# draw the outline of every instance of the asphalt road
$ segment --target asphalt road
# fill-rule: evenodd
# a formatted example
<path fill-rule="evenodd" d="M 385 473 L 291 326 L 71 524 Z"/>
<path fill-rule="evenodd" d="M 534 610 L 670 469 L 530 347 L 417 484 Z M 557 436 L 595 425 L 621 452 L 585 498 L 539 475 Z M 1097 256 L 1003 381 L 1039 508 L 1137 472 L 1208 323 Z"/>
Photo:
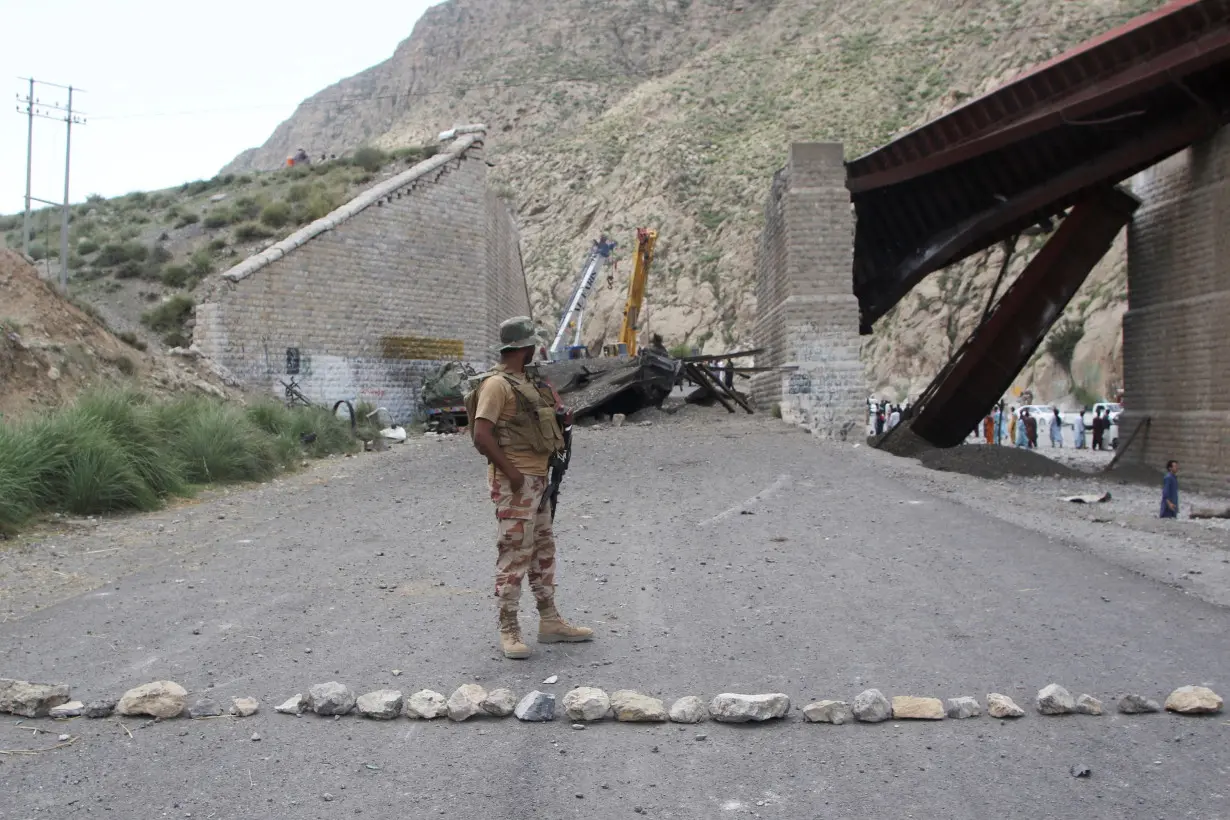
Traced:
<path fill-rule="evenodd" d="M 1114 714 L 1114 697 L 1132 690 L 1160 699 L 1179 684 L 1204 683 L 1230 696 L 1230 612 L 1050 534 L 1023 528 L 930 484 L 881 454 L 821 443 L 766 418 L 728 420 L 718 413 L 646 427 L 578 431 L 576 455 L 558 519 L 560 606 L 570 618 L 597 629 L 594 644 L 538 647 L 530 661 L 507 661 L 497 654 L 491 572 L 494 523 L 480 464 L 465 440 L 420 440 L 386 454 L 329 462 L 296 479 L 55 540 L 65 575 L 83 552 L 112 561 L 95 574 L 114 581 L 0 624 L 0 676 L 67 681 L 85 701 L 165 678 L 226 704 L 231 696 L 255 696 L 264 704 L 257 717 L 152 723 L 85 720 L 26 722 L 79 737 L 73 746 L 30 756 L 0 756 L 0 818 L 103 816 L 130 818 L 564 818 L 803 818 L 1222 818 L 1230 816 L 1228 718 Z M 634 689 L 666 699 L 723 692 L 787 692 L 796 708 L 818 698 L 852 699 L 862 689 L 943 697 L 1004 692 L 1030 710 L 1026 718 L 834 726 L 805 724 L 798 711 L 773 726 L 569 725 L 493 720 L 382 723 L 279 715 L 271 707 L 314 682 L 342 680 L 359 692 L 382 687 L 449 692 L 463 682 L 563 692 L 576 685 Z M 1107 716 L 1041 717 L 1032 710 L 1033 693 L 1051 681 L 1103 698 Z M 49 747 L 55 736 L 22 734 L 8 717 L 0 723 L 0 748 Z M 1068 774 L 1074 763 L 1092 768 L 1089 779 Z"/>

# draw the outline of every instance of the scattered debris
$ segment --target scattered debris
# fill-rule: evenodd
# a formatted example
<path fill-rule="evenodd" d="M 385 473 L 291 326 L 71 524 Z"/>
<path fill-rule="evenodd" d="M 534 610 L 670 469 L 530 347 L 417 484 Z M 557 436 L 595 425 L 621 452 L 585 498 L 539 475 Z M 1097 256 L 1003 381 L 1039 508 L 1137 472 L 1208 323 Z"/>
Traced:
<path fill-rule="evenodd" d="M 1081 694 L 1076 698 L 1075 707 L 1076 712 L 1082 714 L 1095 716 L 1099 716 L 1103 714 L 1103 705 L 1101 701 L 1094 697 L 1088 694 Z"/>
<path fill-rule="evenodd" d="M 662 700 L 645 695 L 629 690 L 620 690 L 613 693 L 610 698 L 611 708 L 614 713 L 616 720 L 624 722 L 666 722 L 668 718 L 665 706 Z"/>
<path fill-rule="evenodd" d="M 998 693 L 988 693 L 987 698 L 987 712 L 991 717 L 1000 718 L 1017 718 L 1025 715 L 1024 710 L 1020 707 L 1008 696 Z"/>
<path fill-rule="evenodd" d="M 70 700 L 70 688 L 64 684 L 44 684 L 12 679 L 0 679 L 0 712 L 5 712 L 25 717 L 40 717 L 47 716 L 51 709 L 66 703 Z"/>
<path fill-rule="evenodd" d="M 863 722 L 880 722 L 890 719 L 892 712 L 891 704 L 879 689 L 868 689 L 856 696 L 853 702 L 852 709 L 856 719 Z"/>
<path fill-rule="evenodd" d="M 324 716 L 343 715 L 349 713 L 356 705 L 356 696 L 350 688 L 338 682 L 329 682 L 314 685 L 310 689 L 308 695 L 309 708 L 318 715 Z"/>
<path fill-rule="evenodd" d="M 931 697 L 901 696 L 894 696 L 891 701 L 892 715 L 894 719 L 942 720 L 945 716 L 944 706 L 940 699 Z"/>
<path fill-rule="evenodd" d="M 837 725 L 853 722 L 855 718 L 853 710 L 847 702 L 831 700 L 821 700 L 807 705 L 802 710 L 804 718 L 807 722 L 819 722 Z"/>
<path fill-rule="evenodd" d="M 1080 764 L 1075 764 L 1070 769 L 1070 773 L 1073 777 L 1080 778 L 1087 778 L 1091 776 L 1091 769 L 1087 766 Z"/>
<path fill-rule="evenodd" d="M 1102 503 L 1110 501 L 1112 497 L 1111 492 L 1107 491 L 1100 494 L 1093 494 L 1075 495 L 1063 497 L 1060 500 L 1073 503 L 1080 503 L 1087 504 Z"/>
<path fill-rule="evenodd" d="M 170 681 L 155 681 L 131 689 L 122 696 L 116 708 L 119 714 L 128 716 L 143 715 L 164 719 L 176 717 L 183 712 L 186 704 L 187 691 L 180 684 Z"/>
<path fill-rule="evenodd" d="M 1165 710 L 1183 714 L 1208 714 L 1220 712 L 1223 705 L 1223 699 L 1209 688 L 1201 686 L 1189 685 L 1174 690 L 1167 698 L 1165 702 Z"/>
<path fill-rule="evenodd" d="M 549 685 L 557 683 L 559 679 L 558 675 L 552 675 L 541 682 L 544 684 Z"/>
<path fill-rule="evenodd" d="M 686 724 L 694 724 L 702 722 L 708 719 L 708 713 L 707 706 L 701 698 L 696 696 L 685 696 L 676 700 L 669 709 L 668 716 L 671 722 Z"/>
<path fill-rule="evenodd" d="M 710 715 L 718 722 L 739 723 L 754 721 L 758 722 L 784 717 L 789 710 L 790 700 L 786 694 L 776 693 L 751 695 L 731 693 L 722 693 L 713 698 L 709 706 Z"/>
<path fill-rule="evenodd" d="M 1076 706 L 1073 696 L 1062 686 L 1052 683 L 1040 690 L 1036 697 L 1036 707 L 1039 713 L 1046 715 L 1058 715 L 1074 713 Z"/>
<path fill-rule="evenodd" d="M 1154 713 L 1162 711 L 1161 705 L 1156 701 L 1139 694 L 1123 694 L 1117 704 L 1118 712 L 1125 714 L 1131 714 Z"/>
<path fill-rule="evenodd" d="M 564 695 L 562 702 L 565 715 L 571 720 L 578 721 L 593 721 L 605 719 L 611 711 L 611 699 L 602 689 L 591 687 L 579 687 L 571 690 Z"/>
<path fill-rule="evenodd" d="M 953 719 L 965 719 L 979 717 L 982 712 L 981 706 L 973 696 L 962 696 L 948 699 L 945 704 L 945 711 L 948 718 Z"/>
<path fill-rule="evenodd" d="M 254 732 L 251 736 L 250 740 L 254 742 L 258 742 L 262 739 L 260 734 Z"/>
<path fill-rule="evenodd" d="M 552 721 L 555 717 L 555 695 L 535 690 L 523 697 L 515 708 L 514 713 L 519 720 L 530 722 Z"/>
<path fill-rule="evenodd" d="M 391 720 L 400 716 L 403 710 L 404 700 L 402 692 L 397 690 L 382 689 L 367 693 L 356 698 L 356 707 L 359 714 L 365 717 L 376 720 Z"/>
<path fill-rule="evenodd" d="M 487 697 L 487 692 L 481 685 L 470 683 L 462 685 L 452 693 L 447 702 L 447 715 L 449 719 L 460 722 L 484 712 L 482 705 Z"/>
<path fill-rule="evenodd" d="M 274 708 L 277 713 L 300 715 L 310 708 L 308 698 L 301 693 L 293 696 L 281 704 Z"/>

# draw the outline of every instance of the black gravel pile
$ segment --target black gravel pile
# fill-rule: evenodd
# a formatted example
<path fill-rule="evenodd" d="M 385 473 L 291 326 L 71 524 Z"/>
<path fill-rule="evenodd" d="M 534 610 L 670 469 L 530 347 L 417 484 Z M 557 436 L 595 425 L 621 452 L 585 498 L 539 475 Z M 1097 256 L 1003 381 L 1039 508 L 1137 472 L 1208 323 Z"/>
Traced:
<path fill-rule="evenodd" d="M 1048 458 L 1035 451 L 1009 446 L 977 445 L 961 445 L 951 448 L 937 448 L 913 433 L 908 422 L 889 434 L 869 439 L 870 444 L 898 456 L 916 458 L 926 467 L 939 471 L 960 473 L 987 479 L 999 479 L 1011 477 L 1066 478 L 1079 477 L 1083 474 Z"/>

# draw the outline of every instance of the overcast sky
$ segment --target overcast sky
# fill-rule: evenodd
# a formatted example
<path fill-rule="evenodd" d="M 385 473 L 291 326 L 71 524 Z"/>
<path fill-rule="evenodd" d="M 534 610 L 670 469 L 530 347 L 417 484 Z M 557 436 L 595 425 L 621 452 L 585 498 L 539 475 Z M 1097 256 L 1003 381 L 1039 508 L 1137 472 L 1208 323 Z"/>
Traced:
<path fill-rule="evenodd" d="M 86 112 L 87 125 L 72 128 L 71 200 L 77 203 L 93 192 L 108 196 L 166 187 L 211 175 L 243 149 L 260 144 L 302 99 L 336 81 L 385 60 L 408 34 L 431 0 L 363 0 L 357 4 L 316 0 L 276 3 L 265 0 L 214 0 L 202 4 L 159 0 L 0 0 L 4 32 L 0 36 L 0 73 L 10 105 L 0 121 L 0 213 L 18 212 L 24 207 L 27 119 L 16 111 L 16 96 L 29 90 L 20 76 L 81 87 L 85 93 L 74 94 L 74 107 Z M 35 119 L 33 196 L 58 201 L 63 200 L 64 122 Z M 39 87 L 36 97 L 63 103 L 66 91 Z"/>

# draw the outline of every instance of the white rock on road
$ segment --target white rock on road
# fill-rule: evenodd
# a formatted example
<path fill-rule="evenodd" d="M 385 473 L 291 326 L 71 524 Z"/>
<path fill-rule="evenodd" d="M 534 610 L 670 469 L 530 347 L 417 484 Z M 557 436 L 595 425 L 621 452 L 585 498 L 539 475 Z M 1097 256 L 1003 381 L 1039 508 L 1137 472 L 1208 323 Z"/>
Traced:
<path fill-rule="evenodd" d="M 308 710 L 309 706 L 308 698 L 304 695 L 300 693 L 295 695 L 276 707 L 275 711 L 279 713 L 299 715 Z"/>
<path fill-rule="evenodd" d="M 1099 716 L 1103 714 L 1103 705 L 1101 701 L 1094 697 L 1088 694 L 1081 694 L 1076 698 L 1075 707 L 1075 711 L 1080 714 Z"/>
<path fill-rule="evenodd" d="M 404 703 L 403 693 L 398 690 L 382 689 L 363 694 L 356 699 L 356 707 L 359 714 L 365 717 L 375 720 L 393 720 L 401 715 Z"/>
<path fill-rule="evenodd" d="M 1076 706 L 1073 696 L 1062 686 L 1052 683 L 1037 692 L 1035 704 L 1038 712 L 1044 715 L 1061 715 L 1075 712 Z"/>
<path fill-rule="evenodd" d="M 706 703 L 698 696 L 685 696 L 676 700 L 670 708 L 668 714 L 670 721 L 683 724 L 694 724 L 706 721 L 709 715 Z"/>
<path fill-rule="evenodd" d="M 713 698 L 709 706 L 709 711 L 712 718 L 719 722 L 736 723 L 765 721 L 784 717 L 789 710 L 790 702 L 789 697 L 782 693 L 771 693 L 751 695 L 732 693 L 722 693 Z"/>
<path fill-rule="evenodd" d="M 343 715 L 348 714 L 354 707 L 356 703 L 356 697 L 353 691 L 343 684 L 335 681 L 313 685 L 310 689 L 308 694 L 309 708 L 317 714 L 324 716 Z"/>
<path fill-rule="evenodd" d="M 607 716 L 611 709 L 611 699 L 602 689 L 591 687 L 577 687 L 563 695 L 562 704 L 566 716 L 572 721 L 592 721 L 601 720 Z"/>
<path fill-rule="evenodd" d="M 257 713 L 259 709 L 259 701 L 251 697 L 234 697 L 232 700 L 232 705 L 230 709 L 230 714 L 242 717 L 248 717 Z"/>
<path fill-rule="evenodd" d="M 868 689 L 856 696 L 852 705 L 853 712 L 856 719 L 863 722 L 881 722 L 889 719 L 892 715 L 892 708 L 890 703 L 879 689 Z"/>
<path fill-rule="evenodd" d="M 987 712 L 991 717 L 1000 718 L 1016 718 L 1024 716 L 1025 712 L 1009 697 L 1000 693 L 988 693 L 987 698 Z"/>
<path fill-rule="evenodd" d="M 981 706 L 973 696 L 962 696 L 949 699 L 945 703 L 946 716 L 951 719 L 965 719 L 979 717 L 982 712 Z"/>
<path fill-rule="evenodd" d="M 803 708 L 803 714 L 806 721 L 816 723 L 829 723 L 837 725 L 853 722 L 855 718 L 852 707 L 847 702 L 831 700 L 823 700 L 810 703 Z"/>
<path fill-rule="evenodd" d="M 1165 704 L 1166 710 L 1182 714 L 1211 714 L 1221 711 L 1223 704 L 1223 699 L 1209 688 L 1201 686 L 1189 685 L 1174 690 L 1167 698 Z"/>
<path fill-rule="evenodd" d="M 614 712 L 616 720 L 626 722 L 665 722 L 669 718 L 662 700 L 645 695 L 629 690 L 620 690 L 613 693 L 610 697 L 611 708 Z"/>
<path fill-rule="evenodd" d="M 489 692 L 482 705 L 483 710 L 488 714 L 499 717 L 506 717 L 512 714 L 517 704 L 516 694 L 506 688 L 499 688 Z"/>
<path fill-rule="evenodd" d="M 64 684 L 45 684 L 13 679 L 0 679 L 0 711 L 24 717 L 42 717 L 47 715 L 52 708 L 67 703 L 70 699 L 70 687 Z"/>
<path fill-rule="evenodd" d="M 49 711 L 50 718 L 65 718 L 81 716 L 85 710 L 85 705 L 80 701 L 70 701 L 70 702 L 53 707 Z"/>
<path fill-rule="evenodd" d="M 405 704 L 405 712 L 407 717 L 415 719 L 423 719 L 430 720 L 443 717 L 448 713 L 447 701 L 443 695 L 432 690 L 424 689 L 411 695 Z"/>
<path fill-rule="evenodd" d="M 487 691 L 480 685 L 471 683 L 461 685 L 450 696 L 447 702 L 447 715 L 451 720 L 459 722 L 464 721 L 476 715 L 484 713 L 482 704 L 487 699 Z"/>
<path fill-rule="evenodd" d="M 942 720 L 946 717 L 944 707 L 941 699 L 930 697 L 903 696 L 893 696 L 891 703 L 893 719 L 938 720 Z"/>
<path fill-rule="evenodd" d="M 131 689 L 122 696 L 116 708 L 119 714 L 128 716 L 143 715 L 164 719 L 176 717 L 184 711 L 187 692 L 180 684 L 170 681 L 154 681 Z"/>

